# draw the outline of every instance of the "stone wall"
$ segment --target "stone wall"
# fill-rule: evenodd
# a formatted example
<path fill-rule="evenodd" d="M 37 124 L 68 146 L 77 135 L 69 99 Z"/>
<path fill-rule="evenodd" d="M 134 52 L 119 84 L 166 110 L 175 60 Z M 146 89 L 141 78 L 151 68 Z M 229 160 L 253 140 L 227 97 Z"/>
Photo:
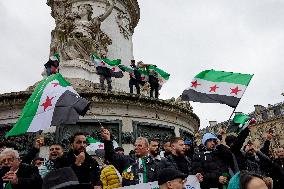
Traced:
<path fill-rule="evenodd" d="M 67 125 L 56 128 L 56 133 L 53 139 L 63 143 L 68 144 L 68 137 L 77 131 L 83 131 L 95 136 L 95 137 L 99 136 L 101 125 L 111 130 L 117 142 L 127 149 L 125 150 L 129 151 L 136 137 L 140 136 L 144 136 L 150 139 L 153 138 L 157 138 L 162 141 L 172 136 L 181 136 L 189 138 L 193 138 L 195 132 L 197 132 L 200 124 L 200 121 L 197 115 L 193 113 L 192 108 L 190 104 L 176 101 L 173 99 L 169 100 L 165 100 L 150 98 L 149 97 L 116 92 L 112 93 L 102 93 L 94 90 L 92 91 L 79 91 L 80 95 L 92 102 L 90 109 L 84 117 L 81 117 L 77 125 Z M 9 124 L 10 128 L 16 121 L 20 114 L 24 104 L 30 96 L 31 92 L 21 92 L 17 93 L 13 93 L 0 95 L 0 126 L 5 127 Z"/>

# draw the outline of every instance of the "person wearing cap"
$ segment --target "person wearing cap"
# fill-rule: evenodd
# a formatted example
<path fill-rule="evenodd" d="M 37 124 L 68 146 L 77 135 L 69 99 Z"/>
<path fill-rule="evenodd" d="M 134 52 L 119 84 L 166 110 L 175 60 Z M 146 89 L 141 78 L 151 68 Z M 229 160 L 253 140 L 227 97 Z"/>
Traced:
<path fill-rule="evenodd" d="M 192 160 L 194 152 L 193 145 L 192 146 L 192 141 L 190 139 L 186 139 L 184 142 L 185 146 L 185 156 L 186 156 L 190 159 Z"/>
<path fill-rule="evenodd" d="M 71 167 L 65 167 L 50 172 L 44 177 L 42 185 L 42 189 L 92 189 L 92 188 L 90 184 L 84 184 L 80 183 L 76 175 Z"/>
<path fill-rule="evenodd" d="M 210 133 L 203 134 L 202 142 L 204 149 L 200 151 L 193 156 L 193 161 L 192 165 L 193 173 L 201 173 L 203 176 L 203 180 L 200 184 L 202 189 L 218 188 L 220 189 L 227 185 L 229 180 L 229 168 L 232 167 L 232 155 L 228 148 L 221 144 L 218 144 L 218 139 L 214 134 Z"/>
<path fill-rule="evenodd" d="M 170 168 L 166 168 L 161 172 L 159 173 L 158 180 L 159 188 L 162 189 L 183 189 L 183 186 L 186 180 L 187 176 L 187 175 L 182 173 L 176 169 Z"/>

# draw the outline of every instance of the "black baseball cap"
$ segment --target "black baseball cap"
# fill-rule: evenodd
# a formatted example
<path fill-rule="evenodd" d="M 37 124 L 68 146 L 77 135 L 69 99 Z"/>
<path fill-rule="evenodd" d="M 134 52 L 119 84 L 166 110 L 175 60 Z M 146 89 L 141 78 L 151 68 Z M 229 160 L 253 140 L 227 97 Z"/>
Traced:
<path fill-rule="evenodd" d="M 184 180 L 184 179 L 188 177 L 186 176 L 188 175 L 184 174 L 178 170 L 171 168 L 164 168 L 166 169 L 162 169 L 158 176 L 158 184 L 161 185 L 162 185 L 167 182 L 175 179 L 180 178 Z"/>

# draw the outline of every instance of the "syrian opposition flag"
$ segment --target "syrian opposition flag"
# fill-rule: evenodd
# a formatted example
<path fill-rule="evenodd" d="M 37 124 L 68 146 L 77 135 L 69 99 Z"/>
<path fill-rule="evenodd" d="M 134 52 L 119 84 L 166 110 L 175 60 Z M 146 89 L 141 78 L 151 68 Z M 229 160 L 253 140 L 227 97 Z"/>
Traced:
<path fill-rule="evenodd" d="M 97 68 L 98 69 L 100 69 L 100 67 L 105 67 L 109 69 L 110 69 L 112 77 L 118 78 L 122 78 L 123 77 L 123 73 L 119 66 L 121 64 L 121 60 L 119 59 L 114 60 L 110 60 L 106 58 L 101 59 L 95 54 L 94 53 L 91 57 L 94 64 Z"/>
<path fill-rule="evenodd" d="M 139 73 L 140 71 L 141 77 L 141 81 L 147 82 L 149 78 L 149 72 L 146 70 L 142 69 L 138 69 Z"/>
<path fill-rule="evenodd" d="M 55 126 L 65 124 L 76 124 L 79 118 L 79 115 L 85 115 L 85 114 L 89 108 L 90 102 L 83 98 L 79 97 L 78 93 L 74 90 L 70 83 L 65 80 L 60 73 L 56 73 L 51 75 L 45 79 L 42 80 L 35 89 L 31 96 L 26 103 L 19 118 L 14 126 L 6 135 L 6 137 L 18 135 L 23 134 L 27 132 L 35 132 L 49 128 L 51 126 Z"/>
<path fill-rule="evenodd" d="M 151 70 L 155 71 L 158 75 L 159 84 L 162 86 L 165 82 L 169 80 L 170 74 L 159 68 L 155 66 L 151 66 L 153 65 L 149 66 L 146 68 L 150 71 Z"/>
<path fill-rule="evenodd" d="M 86 149 L 87 151 L 90 150 L 94 151 L 99 150 L 103 150 L 104 148 L 104 143 L 100 142 L 101 141 L 94 139 L 96 138 L 91 137 L 87 137 L 87 141 L 90 143 L 89 146 L 88 145 Z"/>
<path fill-rule="evenodd" d="M 238 133 L 245 129 L 246 128 L 251 124 L 254 124 L 256 122 L 255 119 L 250 117 L 249 115 L 241 113 L 239 113 L 235 115 L 232 121 L 228 127 L 227 132 L 233 132 Z"/>
<path fill-rule="evenodd" d="M 225 104 L 234 108 L 237 106 L 240 100 L 253 76 L 249 74 L 244 74 L 229 72 L 210 70 L 206 70 L 201 72 L 197 75 L 195 77 L 191 83 L 189 88 L 183 91 L 181 98 L 185 101 L 191 101 L 205 103 L 220 103 Z"/>

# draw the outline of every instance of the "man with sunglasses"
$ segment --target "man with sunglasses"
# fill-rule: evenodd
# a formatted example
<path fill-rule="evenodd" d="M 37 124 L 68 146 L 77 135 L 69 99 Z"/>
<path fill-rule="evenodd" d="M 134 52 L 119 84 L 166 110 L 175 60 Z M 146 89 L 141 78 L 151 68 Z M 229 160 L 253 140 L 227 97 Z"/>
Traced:
<path fill-rule="evenodd" d="M 92 185 L 93 186 L 98 186 L 100 173 L 99 165 L 96 160 L 94 160 L 86 151 L 87 143 L 86 136 L 83 134 L 85 133 L 77 132 L 70 138 L 70 142 L 71 148 L 65 155 L 56 159 L 56 165 L 55 163 L 56 168 L 71 167 L 77 176 L 80 183 L 88 183 Z"/>
<path fill-rule="evenodd" d="M 205 147 L 199 151 L 201 152 L 196 153 L 193 158 L 192 168 L 194 173 L 201 173 L 203 177 L 203 181 L 200 183 L 202 189 L 219 188 L 223 188 L 223 186 L 228 184 L 229 178 L 229 170 L 232 166 L 232 155 L 228 148 L 223 145 L 218 143 L 218 139 L 214 134 L 210 133 L 205 133 L 202 139 L 202 143 Z"/>

